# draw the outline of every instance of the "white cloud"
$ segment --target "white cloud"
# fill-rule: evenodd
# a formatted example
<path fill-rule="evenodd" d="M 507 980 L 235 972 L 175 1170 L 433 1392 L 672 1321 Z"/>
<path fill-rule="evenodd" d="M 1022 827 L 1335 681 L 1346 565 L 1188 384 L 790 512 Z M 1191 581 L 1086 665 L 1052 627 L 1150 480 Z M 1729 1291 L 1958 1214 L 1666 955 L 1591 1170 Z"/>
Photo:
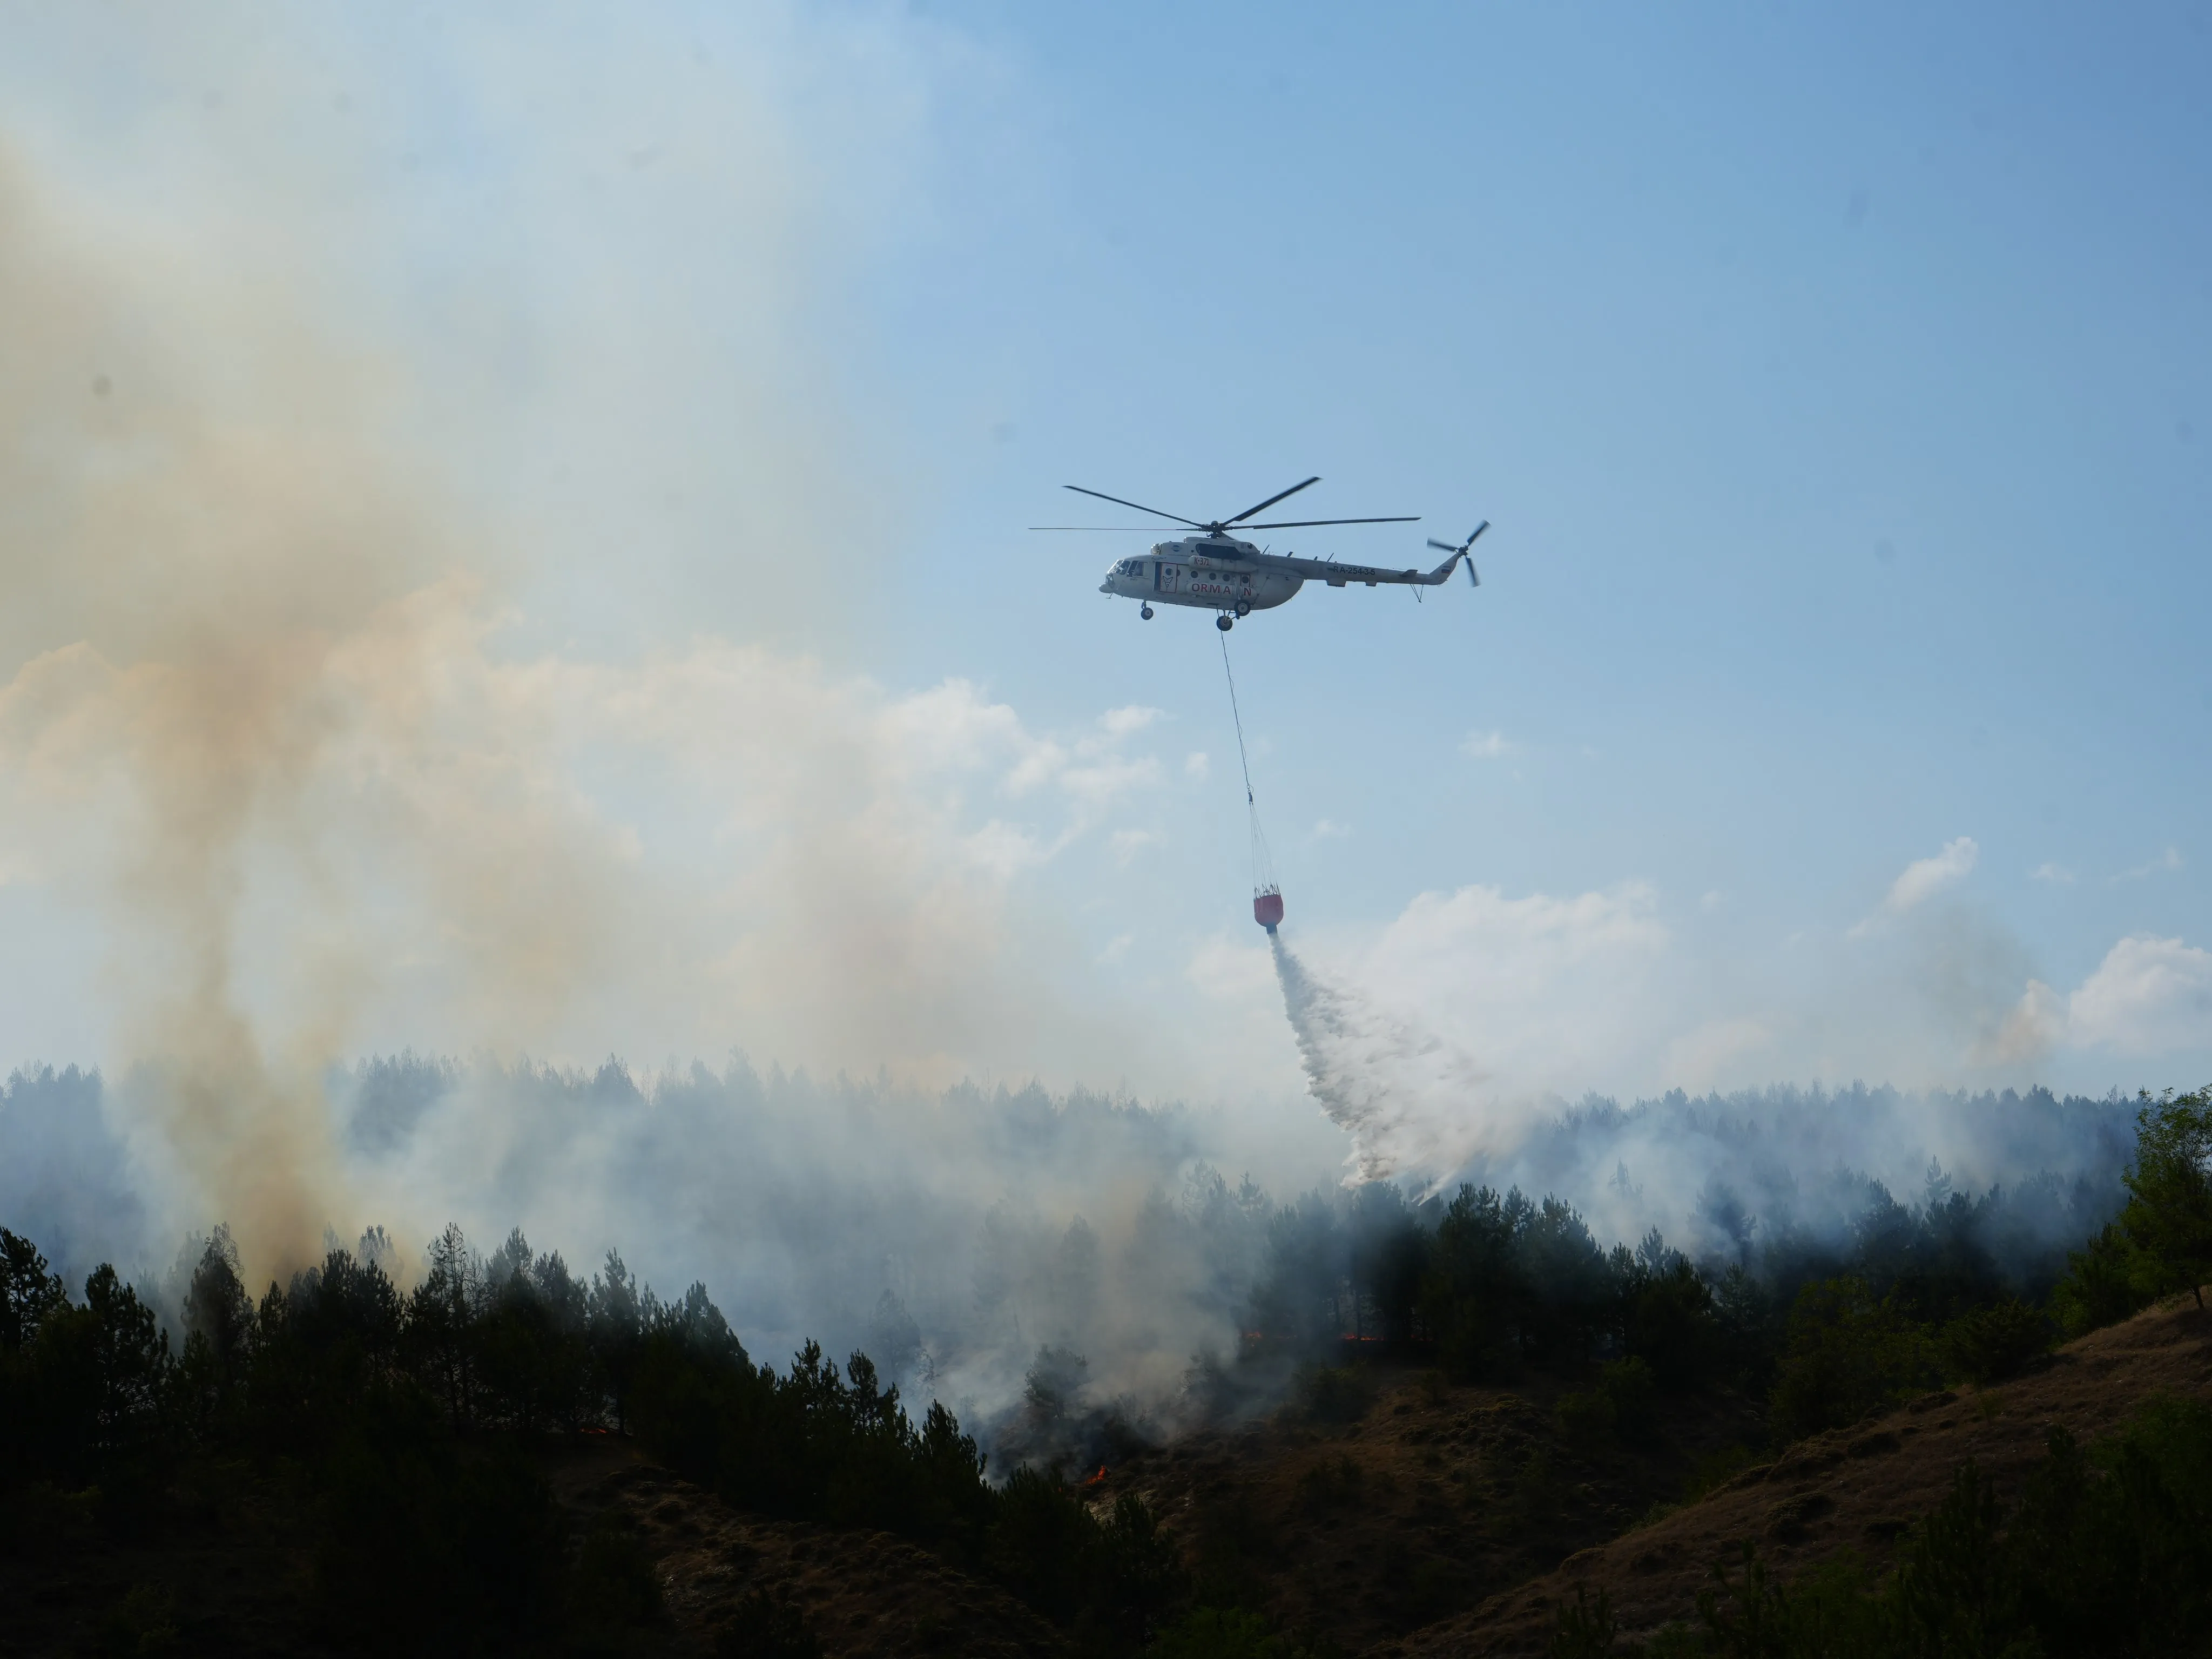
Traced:
<path fill-rule="evenodd" d="M 2177 848 L 2169 845 L 2160 856 L 2122 872 L 2113 878 L 2116 882 L 2139 879 L 2154 874 L 2176 871 L 2185 867 L 2185 862 Z"/>
<path fill-rule="evenodd" d="M 2104 1047 L 2129 1054 L 2148 1054 L 2212 1045 L 2212 952 L 2185 945 L 2181 939 L 2135 935 L 2116 943 L 2101 964 L 2069 999 L 2069 1037 L 2081 1046 Z"/>
<path fill-rule="evenodd" d="M 1157 756 L 1127 754 L 1124 741 L 1150 725 L 1160 711 L 1134 707 L 1109 711 L 1097 720 L 1096 730 L 1069 739 L 1024 740 L 1021 756 L 1004 778 L 1006 793 L 1018 798 L 1047 787 L 1055 788 L 1078 804 L 1086 818 L 1094 818 L 1132 793 L 1159 783 L 1162 771 Z"/>
<path fill-rule="evenodd" d="M 1417 1012 L 1431 1029 L 1455 1033 L 1491 1073 L 1514 1086 L 1528 1090 L 1580 1087 L 1580 1079 L 1614 1070 L 1610 1062 L 1652 1034 L 1641 1026 L 1661 984 L 1653 977 L 1670 952 L 1670 933 L 1658 917 L 1656 892 L 1646 884 L 1632 882 L 1564 898 L 1541 894 L 1511 898 L 1495 887 L 1478 886 L 1419 896 L 1382 933 L 1362 966 L 1361 980 L 1389 1005 Z"/>
<path fill-rule="evenodd" d="M 2031 879 L 2053 884 L 2073 884 L 2077 878 L 2071 871 L 2054 862 L 2046 861 L 2031 872 Z"/>
<path fill-rule="evenodd" d="M 1162 717 L 1164 711 L 1150 706 L 1130 705 L 1108 711 L 1100 720 L 1099 724 L 1107 734 L 1113 737 L 1125 737 L 1143 730 Z"/>
<path fill-rule="evenodd" d="M 1159 844 L 1163 837 L 1153 831 L 1138 829 L 1123 829 L 1112 833 L 1109 839 L 1109 851 L 1117 866 L 1126 867 L 1139 853 L 1147 847 Z"/>
<path fill-rule="evenodd" d="M 1314 839 L 1322 840 L 1345 838 L 1351 836 L 1352 831 L 1348 826 L 1339 823 L 1324 817 L 1316 822 L 1310 833 Z"/>
<path fill-rule="evenodd" d="M 1504 736 L 1500 731 L 1492 730 L 1486 732 L 1471 732 L 1462 741 L 1461 752 L 1470 758 L 1481 759 L 1502 758 L 1518 752 L 1520 745 Z"/>
<path fill-rule="evenodd" d="M 1197 781 L 1204 781 L 1210 776 L 1210 761 L 1206 751 L 1193 751 L 1185 757 L 1183 770 L 1186 776 Z"/>
<path fill-rule="evenodd" d="M 2040 981 L 2033 981 L 2008 1021 L 2001 1041 L 2007 1058 L 2032 1058 L 2054 1048 L 2100 1048 L 2128 1057 L 2144 1057 L 2212 1046 L 2212 953 L 2180 940 L 2136 934 L 2119 940 L 2080 987 L 2065 998 Z"/>
<path fill-rule="evenodd" d="M 1866 918 L 1849 930 L 1850 937 L 1862 937 L 1871 931 L 1878 917 L 1903 915 L 1964 879 L 1976 867 L 1979 848 L 1972 838 L 1962 836 L 1947 843 L 1937 854 L 1910 863 L 1893 882 L 1876 915 Z"/>

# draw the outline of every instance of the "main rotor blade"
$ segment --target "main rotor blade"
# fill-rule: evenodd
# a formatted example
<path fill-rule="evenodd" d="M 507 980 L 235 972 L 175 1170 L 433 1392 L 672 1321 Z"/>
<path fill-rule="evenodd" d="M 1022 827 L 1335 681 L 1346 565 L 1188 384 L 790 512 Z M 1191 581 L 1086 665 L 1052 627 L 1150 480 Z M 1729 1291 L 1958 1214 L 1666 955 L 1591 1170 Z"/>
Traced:
<path fill-rule="evenodd" d="M 1320 481 L 1317 474 L 1223 522 L 1224 526 L 1235 525 Z"/>
<path fill-rule="evenodd" d="M 1106 495 L 1084 487 L 1067 484 L 1064 488 L 1131 507 L 1134 510 L 1153 513 L 1158 516 L 1176 520 L 1179 524 L 1199 529 L 1207 528 L 1200 521 L 1191 520 L 1182 516 Z"/>
<path fill-rule="evenodd" d="M 1152 533 L 1179 531 L 1182 526 L 1045 526 L 1027 527 L 1033 532 L 1084 532 L 1109 533 Z"/>
<path fill-rule="evenodd" d="M 1241 526 L 1242 529 L 1255 529 L 1305 527 L 1318 526 L 1419 521 L 1419 515 L 1373 518 L 1358 518 L 1308 521 L 1273 521 Z"/>

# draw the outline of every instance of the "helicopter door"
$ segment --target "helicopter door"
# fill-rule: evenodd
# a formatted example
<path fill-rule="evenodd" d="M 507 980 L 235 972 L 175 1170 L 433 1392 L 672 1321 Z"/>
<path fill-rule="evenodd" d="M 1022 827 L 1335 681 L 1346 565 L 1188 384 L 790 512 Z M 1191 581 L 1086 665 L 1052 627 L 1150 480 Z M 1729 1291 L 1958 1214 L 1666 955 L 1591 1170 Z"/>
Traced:
<path fill-rule="evenodd" d="M 1156 562 L 1154 568 L 1156 592 L 1171 593 L 1179 591 L 1181 571 L 1179 567 L 1162 562 Z"/>

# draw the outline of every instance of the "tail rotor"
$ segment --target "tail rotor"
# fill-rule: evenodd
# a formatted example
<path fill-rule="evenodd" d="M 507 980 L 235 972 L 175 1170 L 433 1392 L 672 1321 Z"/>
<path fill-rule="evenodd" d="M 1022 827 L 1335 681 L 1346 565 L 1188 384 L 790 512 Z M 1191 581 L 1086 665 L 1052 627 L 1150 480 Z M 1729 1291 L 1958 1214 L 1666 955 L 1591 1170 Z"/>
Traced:
<path fill-rule="evenodd" d="M 1437 540 L 1432 538 L 1428 539 L 1427 544 L 1430 548 L 1462 557 L 1467 556 L 1474 543 L 1489 526 L 1488 520 L 1480 522 L 1463 543 L 1456 545 Z M 1480 580 L 1470 558 L 1467 564 L 1472 586 L 1479 587 Z"/>

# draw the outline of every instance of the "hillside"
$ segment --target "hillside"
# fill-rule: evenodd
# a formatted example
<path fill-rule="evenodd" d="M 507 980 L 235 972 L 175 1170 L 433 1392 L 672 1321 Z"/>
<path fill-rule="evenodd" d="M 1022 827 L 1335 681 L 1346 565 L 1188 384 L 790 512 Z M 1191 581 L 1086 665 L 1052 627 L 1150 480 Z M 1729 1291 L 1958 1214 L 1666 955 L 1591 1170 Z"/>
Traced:
<path fill-rule="evenodd" d="M 1687 1615 L 1712 1564 L 1738 1540 L 1751 1540 L 1784 1578 L 1844 1548 L 1882 1565 L 1907 1522 L 1940 1503 L 1960 1461 L 1972 1456 L 2008 1494 L 2039 1457 L 2053 1425 L 2092 1439 L 2160 1393 L 2212 1395 L 2212 1320 L 2185 1304 L 2157 1309 L 2081 1339 L 2002 1388 L 1935 1394 L 1847 1431 L 1806 1440 L 1693 1504 L 1666 1510 L 1704 1456 L 1759 1436 L 1750 1402 L 1723 1395 L 1668 1407 L 1657 1443 L 1645 1452 L 1577 1447 L 1558 1431 L 1553 1389 L 1445 1387 L 1434 1373 L 1376 1367 L 1365 1396 L 1334 1401 L 1339 1421 L 1319 1420 L 1310 1400 L 1240 1429 L 1201 1432 L 1111 1468 L 1084 1490 L 1097 1510 L 1130 1492 L 1152 1504 L 1205 1594 L 1263 1609 L 1273 1624 L 1376 1659 L 1543 1654 L 1561 1601 L 1605 1588 L 1626 1634 Z M 1069 1638 L 989 1578 L 960 1570 L 944 1554 L 884 1533 L 750 1516 L 649 1462 L 632 1441 L 590 1436 L 546 1449 L 544 1467 L 576 1538 L 613 1518 L 648 1562 L 666 1613 L 601 1651 L 714 1653 L 756 1590 L 799 1608 L 830 1659 L 949 1654 L 1049 1655 L 1071 1651 Z M 24 1652 L 122 1650 L 118 1644 L 178 1653 L 319 1650 L 335 1634 L 311 1613 L 302 1495 L 286 1483 L 218 1464 L 196 1479 L 234 1478 L 236 1490 L 181 1494 L 177 1524 L 145 1537 L 111 1537 L 59 1508 L 37 1537 L 21 1532 L 0 1567 L 0 1645 Z"/>
<path fill-rule="evenodd" d="M 1758 1416 L 1747 1401 L 1729 1395 L 1680 1401 L 1664 1413 L 1662 1442 L 1648 1455 L 1576 1446 L 1559 1435 L 1552 1410 L 1561 1388 L 1538 1379 L 1517 1389 L 1445 1386 L 1437 1373 L 1378 1368 L 1365 1379 L 1373 1394 L 1354 1421 L 1328 1421 L 1297 1402 L 1240 1430 L 1200 1432 L 1107 1470 L 1090 1490 L 1103 1500 L 1131 1490 L 1142 1496 L 1180 1542 L 1206 1599 L 1263 1607 L 1281 1628 L 1313 1633 L 1352 1653 L 1478 1603 L 1577 1551 L 1611 1537 L 1659 1500 L 1677 1493 L 1700 1457 L 1758 1436 Z"/>
<path fill-rule="evenodd" d="M 1960 1462 L 1972 1456 L 2008 1494 L 2043 1454 L 2048 1429 L 2062 1424 L 2086 1440 L 2107 1432 L 2155 1394 L 2212 1394 L 2212 1322 L 2191 1307 L 2166 1307 L 2089 1335 L 2002 1387 L 1936 1393 L 1850 1431 L 1806 1440 L 1690 1505 L 1666 1510 L 1703 1457 L 1759 1434 L 1748 1401 L 1705 1399 L 1669 1407 L 1660 1443 L 1645 1453 L 1579 1447 L 1561 1437 L 1552 1414 L 1557 1389 L 1443 1387 L 1433 1373 L 1379 1368 L 1354 1421 L 1327 1422 L 1296 1402 L 1243 1428 L 1201 1432 L 1109 1468 L 1085 1489 L 1097 1510 L 1133 1491 L 1158 1512 L 1202 1587 L 1266 1612 L 1272 1623 L 1371 1659 L 1542 1655 L 1561 1599 L 1606 1587 L 1626 1634 L 1687 1616 L 1715 1559 L 1747 1538 L 1784 1578 L 1845 1547 L 1880 1565 L 1908 1522 L 1940 1504 Z M 676 1649 L 706 1652 L 745 1595 L 764 1588 L 801 1606 L 828 1656 L 1066 1652 L 1066 1638 L 1000 1589 L 898 1538 L 749 1517 L 613 1443 L 562 1462 L 554 1480 L 580 1531 L 606 1509 L 633 1518 L 662 1584 Z"/>
<path fill-rule="evenodd" d="M 1784 1578 L 1844 1548 L 1881 1565 L 1907 1522 L 1941 1503 L 1960 1464 L 1971 1456 L 2008 1498 L 2043 1454 L 2049 1430 L 2062 1425 L 2084 1441 L 2114 1429 L 2147 1399 L 2160 1394 L 2212 1395 L 2212 1319 L 2185 1304 L 2152 1310 L 2068 1345 L 2032 1373 L 1994 1388 L 1935 1394 L 1850 1430 L 1799 1443 L 1770 1464 L 1750 1468 L 1704 1499 L 1570 1557 L 1556 1568 L 1461 1613 L 1368 1650 L 1375 1659 L 1443 1659 L 1444 1656 L 1522 1656 L 1544 1653 L 1555 1622 L 1554 1609 L 1580 1588 L 1608 1590 L 1623 1633 L 1638 1634 L 1687 1615 L 1714 1563 L 1738 1540 L 1750 1540 Z"/>
<path fill-rule="evenodd" d="M 1001 1587 L 959 1571 L 925 1549 L 887 1534 L 769 1520 L 739 1513 L 714 1496 L 641 1459 L 629 1444 L 611 1439 L 600 1447 L 556 1459 L 551 1481 L 579 1534 L 610 1515 L 635 1530 L 659 1583 L 667 1627 L 654 1638 L 631 1638 L 633 1652 L 714 1652 L 749 1596 L 763 1593 L 799 1611 L 827 1655 L 860 1659 L 915 1659 L 923 1655 L 974 1655 L 979 1659 L 1026 1659 L 1068 1652 L 1066 1639 Z"/>

